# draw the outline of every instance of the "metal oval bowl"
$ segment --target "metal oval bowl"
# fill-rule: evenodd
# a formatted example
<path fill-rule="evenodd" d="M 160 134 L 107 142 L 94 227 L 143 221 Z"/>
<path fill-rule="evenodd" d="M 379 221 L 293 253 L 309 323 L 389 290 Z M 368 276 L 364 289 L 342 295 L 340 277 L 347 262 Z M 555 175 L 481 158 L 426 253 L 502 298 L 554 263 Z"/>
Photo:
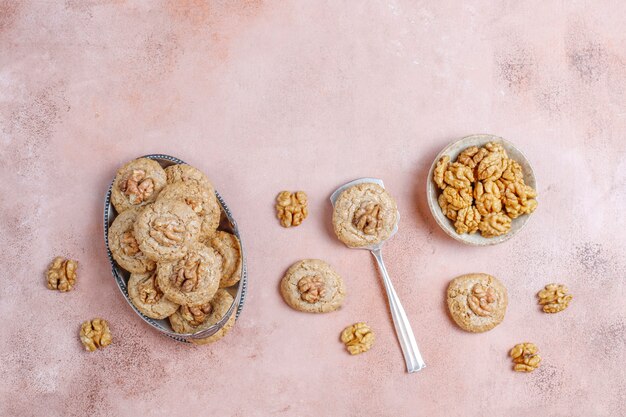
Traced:
<path fill-rule="evenodd" d="M 499 244 L 513 237 L 526 225 L 532 213 L 520 216 L 512 221 L 511 230 L 506 234 L 492 238 L 485 238 L 478 233 L 470 234 L 457 234 L 452 221 L 444 215 L 438 203 L 439 190 L 433 179 L 433 173 L 438 160 L 446 154 L 453 162 L 463 150 L 472 146 L 481 146 L 489 142 L 496 142 L 501 144 L 507 152 L 509 156 L 520 164 L 523 171 L 525 183 L 537 190 L 536 179 L 531 164 L 522 152 L 511 143 L 498 136 L 486 134 L 477 134 L 468 136 L 450 144 L 439 153 L 433 162 L 429 171 L 427 182 L 427 199 L 430 210 L 435 220 L 444 232 L 454 239 L 463 243 L 476 246 L 485 246 Z"/>
<path fill-rule="evenodd" d="M 109 228 L 117 214 L 110 201 L 113 182 L 112 180 L 105 197 L 104 208 L 104 237 L 107 255 L 111 265 L 113 277 L 123 296 L 134 311 L 149 325 L 161 333 L 180 342 L 188 343 L 193 339 L 201 339 L 211 336 L 224 327 L 230 317 L 235 314 L 237 320 L 241 312 L 244 304 L 247 288 L 247 270 L 243 244 L 237 224 L 225 202 L 216 190 L 215 194 L 221 208 L 221 217 L 219 229 L 232 233 L 239 239 L 241 252 L 242 264 L 241 279 L 236 285 L 225 289 L 233 296 L 234 301 L 225 316 L 217 323 L 203 331 L 192 334 L 175 333 L 167 319 L 158 320 L 147 317 L 138 310 L 130 300 L 127 288 L 127 283 L 131 273 L 122 268 L 114 261 L 109 247 L 108 238 Z M 160 163 L 163 168 L 175 164 L 184 164 L 185 162 L 172 156 L 160 154 L 149 154 L 141 157 L 151 159 Z"/>

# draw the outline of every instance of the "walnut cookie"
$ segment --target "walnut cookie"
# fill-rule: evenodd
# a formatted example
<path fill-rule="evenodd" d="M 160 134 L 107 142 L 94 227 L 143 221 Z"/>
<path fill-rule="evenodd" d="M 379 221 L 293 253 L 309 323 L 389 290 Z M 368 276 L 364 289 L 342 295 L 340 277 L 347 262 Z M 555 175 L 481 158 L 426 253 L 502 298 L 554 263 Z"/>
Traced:
<path fill-rule="evenodd" d="M 129 209 L 118 215 L 113 222 L 109 230 L 108 237 L 109 248 L 114 259 L 122 268 L 130 272 L 139 274 L 154 270 L 156 265 L 154 261 L 147 258 L 140 248 L 134 232 L 134 224 L 139 213 L 138 209 Z"/>
<path fill-rule="evenodd" d="M 324 313 L 334 311 L 340 308 L 346 294 L 343 279 L 324 261 L 316 259 L 306 259 L 295 263 L 288 270 L 282 280 L 280 286 L 281 293 L 286 303 L 295 310 L 313 313 Z"/>
<path fill-rule="evenodd" d="M 167 298 L 178 305 L 196 306 L 204 304 L 211 300 L 218 289 L 220 280 L 217 256 L 213 250 L 200 243 L 196 243 L 183 258 L 169 263 L 159 263 L 157 274 L 157 283 Z"/>
<path fill-rule="evenodd" d="M 333 226 L 338 239 L 350 247 L 362 247 L 376 244 L 388 239 L 397 223 L 398 216 L 396 203 L 387 191 L 378 184 L 370 183 L 362 183 L 353 186 L 343 191 L 336 201 L 333 213 Z"/>
<path fill-rule="evenodd" d="M 157 201 L 164 201 L 169 200 L 176 201 L 180 201 L 186 204 L 200 217 L 201 223 L 201 229 L 200 238 L 210 238 L 215 232 L 220 223 L 221 210 L 216 198 L 213 190 L 201 186 L 196 182 L 185 182 L 179 181 L 165 186 L 158 196 Z"/>
<path fill-rule="evenodd" d="M 447 290 L 447 302 L 450 314 L 458 326 L 469 332 L 485 332 L 499 325 L 504 318 L 508 302 L 507 291 L 501 282 L 493 276 L 482 273 L 473 273 L 460 276 L 451 281 Z"/>
<path fill-rule="evenodd" d="M 219 287 L 221 288 L 230 287 L 240 281 L 242 271 L 241 252 L 240 243 L 237 237 L 230 233 L 222 231 L 217 231 L 212 238 L 204 242 L 208 246 L 214 249 L 217 256 L 221 275 Z"/>
<path fill-rule="evenodd" d="M 232 296 L 224 289 L 219 289 L 210 301 L 202 305 L 194 307 L 181 306 L 179 310 L 169 317 L 172 328 L 175 332 L 192 334 L 206 329 L 220 321 L 227 313 L 234 300 Z M 222 328 L 216 333 L 206 338 L 200 339 L 189 339 L 192 343 L 200 345 L 205 344 L 212 343 L 222 338 L 231 330 L 235 323 L 236 315 L 233 311 L 231 316 Z"/>
<path fill-rule="evenodd" d="M 195 184 L 204 188 L 208 191 L 214 194 L 214 189 L 212 184 L 206 175 L 196 168 L 186 164 L 177 164 L 175 165 L 171 165 L 165 168 L 167 183 L 170 184 L 178 182 L 182 182 L 186 184 Z"/>
<path fill-rule="evenodd" d="M 190 246 L 197 242 L 200 234 L 200 219 L 187 204 L 179 201 L 163 200 L 147 206 L 139 212 L 134 227 L 134 232 L 140 249 L 147 257 L 156 261 L 171 261 L 179 259 L 184 256 Z"/>
<path fill-rule="evenodd" d="M 179 305 L 167 299 L 158 285 L 156 272 L 153 271 L 145 274 L 131 274 L 127 286 L 129 297 L 134 306 L 143 314 L 148 317 L 155 319 L 163 319 L 173 314 L 179 307 Z"/>
<path fill-rule="evenodd" d="M 111 202 L 119 214 L 130 208 L 135 208 L 143 206 L 149 203 L 154 202 L 159 192 L 166 184 L 166 173 L 159 163 L 153 160 L 146 158 L 138 158 L 127 163 L 118 170 L 112 186 L 111 195 Z"/>

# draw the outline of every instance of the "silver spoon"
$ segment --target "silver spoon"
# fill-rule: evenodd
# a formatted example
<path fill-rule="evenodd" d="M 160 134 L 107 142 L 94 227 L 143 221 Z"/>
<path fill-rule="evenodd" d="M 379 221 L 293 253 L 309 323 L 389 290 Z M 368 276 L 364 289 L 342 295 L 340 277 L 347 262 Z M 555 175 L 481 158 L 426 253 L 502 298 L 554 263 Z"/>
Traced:
<path fill-rule="evenodd" d="M 375 245 L 359 248 L 369 250 L 377 261 L 383 280 L 387 295 L 394 325 L 398 339 L 402 349 L 406 364 L 408 373 L 417 372 L 426 366 L 424 361 L 421 355 L 408 319 L 390 279 L 382 257 L 382 249 L 384 241 Z M 361 178 L 348 183 L 337 189 L 330 197 L 331 202 L 334 207 L 339 195 L 345 190 L 357 184 L 364 183 L 374 183 L 379 185 L 384 188 L 383 180 L 374 178 Z M 392 232 L 389 239 L 398 231 L 399 212 Z"/>

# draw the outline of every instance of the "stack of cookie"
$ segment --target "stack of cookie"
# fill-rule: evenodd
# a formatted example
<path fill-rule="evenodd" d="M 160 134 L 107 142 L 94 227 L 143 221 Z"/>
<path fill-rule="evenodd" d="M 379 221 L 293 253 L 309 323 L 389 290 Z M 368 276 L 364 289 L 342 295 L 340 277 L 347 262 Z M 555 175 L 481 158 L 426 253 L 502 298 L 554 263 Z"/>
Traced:
<path fill-rule="evenodd" d="M 128 163 L 118 170 L 111 190 L 111 201 L 118 214 L 109 231 L 109 247 L 116 262 L 131 274 L 127 284 L 130 299 L 138 310 L 148 317 L 155 319 L 169 318 L 172 328 L 176 333 L 192 334 L 207 329 L 222 319 L 228 311 L 234 300 L 227 288 L 237 284 L 241 277 L 242 261 L 239 241 L 233 234 L 218 230 L 222 213 L 213 186 L 203 173 L 188 165 L 172 165 L 163 169 L 157 161 L 141 157 Z M 221 338 L 233 327 L 235 319 L 234 313 L 221 330 L 206 339 L 189 339 L 196 344 L 211 343 Z"/>

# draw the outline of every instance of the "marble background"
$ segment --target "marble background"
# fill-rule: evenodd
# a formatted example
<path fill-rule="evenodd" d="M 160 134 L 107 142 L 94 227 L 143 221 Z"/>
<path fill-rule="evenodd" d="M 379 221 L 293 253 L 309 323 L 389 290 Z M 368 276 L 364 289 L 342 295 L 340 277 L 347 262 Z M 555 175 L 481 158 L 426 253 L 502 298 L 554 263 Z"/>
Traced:
<path fill-rule="evenodd" d="M 137 415 L 304 416 L 483 416 L 626 416 L 626 335 L 624 206 L 626 202 L 626 3 L 619 1 L 379 1 L 57 0 L 0 0 L 0 277 L 0 414 L 4 416 L 133 416 Z M 159 152 L 174 155 L 206 171 L 239 221 L 249 258 L 250 290 L 245 309 L 233 332 L 218 344 L 204 347 L 184 346 L 152 331 L 131 310 L 115 286 L 105 252 L 101 217 L 104 193 L 117 167 L 135 156 Z M 526 228 L 512 240 L 493 248 L 465 247 L 445 235 L 430 216 L 425 199 L 426 173 L 435 155 L 448 143 L 471 133 L 493 133 L 513 141 L 531 160 L 538 179 L 539 207 Z M 367 252 L 347 250 L 331 234 L 329 194 L 340 184 L 361 176 L 382 177 L 403 213 L 399 233 L 385 246 L 387 264 L 428 366 L 420 374 L 406 374 L 375 265 Z M 446 315 L 443 293 L 451 277 L 474 271 L 493 273 L 508 286 L 510 302 L 505 321 L 493 331 L 478 335 L 461 332 Z M 290 264 L 307 256 L 326 259 L 344 276 L 349 293 L 342 311 L 325 315 L 308 315 L 290 310 L 279 297 L 278 282 Z M 303 189 L 310 195 L 310 217 L 300 228 L 284 230 L 274 217 L 273 200 L 282 189 Z M 63 295 L 45 288 L 43 273 L 54 255 L 70 256 L 81 262 L 76 290 Z M 100 315 L 110 321 L 115 343 L 96 354 L 83 351 L 77 336 L 81 321 Z M 343 326 L 357 321 L 368 321 L 378 336 L 373 350 L 358 357 L 348 356 L 338 338 Z M 547 316 L 537 308 L 535 294 L 545 283 L 567 283 L 575 297 L 568 311 Z M 522 340 L 537 343 L 545 360 L 533 374 L 512 373 L 507 351 Z"/>

